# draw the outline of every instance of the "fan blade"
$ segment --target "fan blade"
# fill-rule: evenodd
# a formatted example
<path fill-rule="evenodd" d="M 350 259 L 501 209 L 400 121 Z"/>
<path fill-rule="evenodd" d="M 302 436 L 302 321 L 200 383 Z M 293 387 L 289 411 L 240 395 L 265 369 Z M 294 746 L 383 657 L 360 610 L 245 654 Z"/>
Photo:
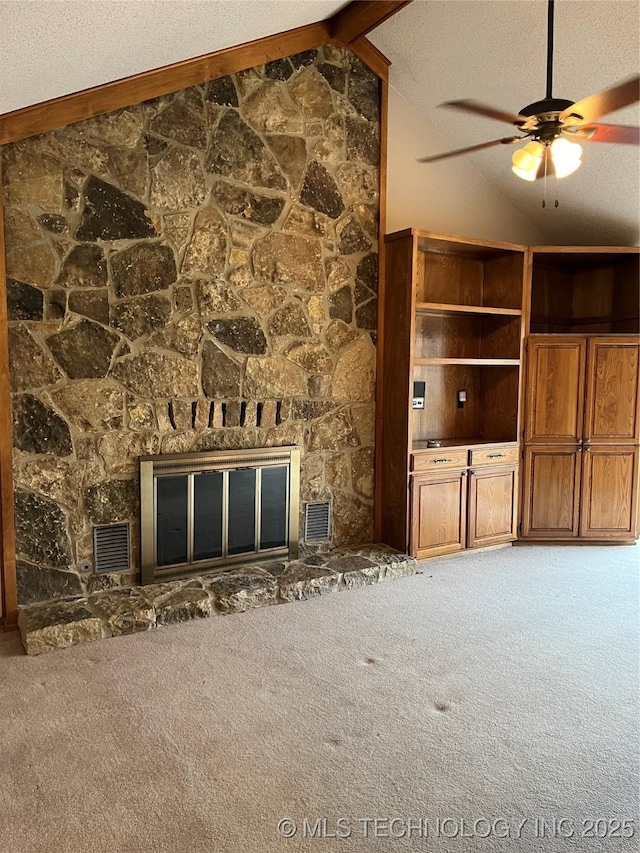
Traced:
<path fill-rule="evenodd" d="M 567 132 L 563 130 L 563 135 L 572 138 L 576 138 L 584 141 L 614 143 L 636 145 L 640 145 L 640 128 L 632 126 L 600 124 L 599 122 L 593 124 L 581 125 L 573 131 Z"/>
<path fill-rule="evenodd" d="M 640 99 L 640 74 L 620 84 L 596 94 L 587 97 L 575 103 L 570 107 L 566 108 L 560 115 L 560 121 L 564 122 L 571 116 L 577 116 L 585 123 L 591 123 L 603 116 L 635 103 Z"/>
<path fill-rule="evenodd" d="M 529 120 L 527 117 L 521 116 L 503 111 L 499 109 L 476 102 L 472 100 L 455 100 L 457 101 L 444 102 L 439 106 L 447 107 L 473 113 L 479 115 L 513 124 L 519 127 L 524 126 Z"/>
<path fill-rule="evenodd" d="M 553 175 L 553 164 L 551 160 L 550 151 L 549 147 L 545 147 L 536 175 L 536 180 L 544 179 L 548 175 Z"/>
<path fill-rule="evenodd" d="M 508 137 L 487 142 L 464 148 L 454 150 L 441 154 L 423 158 L 419 158 L 417 162 L 425 163 L 434 162 L 459 155 L 492 147 L 503 144 L 508 144 L 520 141 L 526 139 L 526 137 Z"/>

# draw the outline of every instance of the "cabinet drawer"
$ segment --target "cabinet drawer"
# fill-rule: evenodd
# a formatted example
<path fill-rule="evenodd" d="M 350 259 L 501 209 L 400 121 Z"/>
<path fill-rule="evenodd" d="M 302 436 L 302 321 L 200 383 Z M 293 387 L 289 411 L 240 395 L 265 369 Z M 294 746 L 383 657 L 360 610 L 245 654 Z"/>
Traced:
<path fill-rule="evenodd" d="M 510 464 L 517 464 L 519 460 L 519 449 L 516 445 L 512 447 L 497 447 L 475 450 L 471 451 L 470 457 L 472 466 L 480 466 Z"/>
<path fill-rule="evenodd" d="M 411 470 L 418 472 L 443 470 L 454 468 L 462 468 L 467 467 L 467 461 L 468 453 L 466 449 L 437 448 L 437 449 L 426 451 L 420 453 L 412 454 L 411 461 Z"/>

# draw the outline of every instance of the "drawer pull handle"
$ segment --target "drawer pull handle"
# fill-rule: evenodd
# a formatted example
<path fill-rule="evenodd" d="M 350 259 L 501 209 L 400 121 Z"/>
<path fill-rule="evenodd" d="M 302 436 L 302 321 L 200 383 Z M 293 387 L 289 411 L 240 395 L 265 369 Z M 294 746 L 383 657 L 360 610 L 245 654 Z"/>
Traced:
<path fill-rule="evenodd" d="M 503 453 L 492 453 L 494 454 L 489 454 L 488 457 L 489 459 L 500 458 L 504 458 L 505 454 Z"/>
<path fill-rule="evenodd" d="M 437 458 L 439 459 L 434 459 L 434 464 L 448 463 L 452 462 L 452 459 L 448 458 Z"/>

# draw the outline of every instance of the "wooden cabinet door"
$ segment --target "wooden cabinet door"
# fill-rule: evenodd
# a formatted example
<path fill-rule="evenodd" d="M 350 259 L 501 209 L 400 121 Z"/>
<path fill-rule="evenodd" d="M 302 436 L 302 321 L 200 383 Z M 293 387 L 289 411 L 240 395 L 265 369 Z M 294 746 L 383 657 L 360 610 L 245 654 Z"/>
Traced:
<path fill-rule="evenodd" d="M 530 336 L 527 351 L 526 412 L 525 439 L 527 443 L 548 443 L 575 444 L 582 438 L 584 403 L 584 384 L 586 349 L 586 338 L 574 336 L 557 336 Z"/>
<path fill-rule="evenodd" d="M 467 472 L 458 470 L 437 475 L 417 475 L 412 477 L 411 500 L 412 515 L 410 552 L 412 556 L 419 558 L 454 552 L 465 548 L 466 539 Z"/>
<path fill-rule="evenodd" d="M 575 446 L 537 447 L 529 447 L 525 450 L 522 526 L 522 538 L 541 539 L 567 539 L 577 537 L 579 532 L 579 508 L 582 448 Z"/>
<path fill-rule="evenodd" d="M 617 443 L 638 444 L 640 440 L 640 339 L 635 336 L 622 338 L 591 338 L 588 344 L 585 421 L 584 426 L 584 439 L 592 443 Z"/>
<path fill-rule="evenodd" d="M 500 468 L 477 469 L 470 472 L 469 479 L 467 542 L 469 548 L 481 547 L 510 541 L 516 539 L 518 466 L 505 466 Z"/>
<path fill-rule="evenodd" d="M 580 517 L 580 536 L 586 538 L 632 540 L 638 535 L 637 501 L 638 495 L 638 448 L 621 445 L 614 446 L 593 446 L 586 448 L 583 454 L 583 480 Z"/>

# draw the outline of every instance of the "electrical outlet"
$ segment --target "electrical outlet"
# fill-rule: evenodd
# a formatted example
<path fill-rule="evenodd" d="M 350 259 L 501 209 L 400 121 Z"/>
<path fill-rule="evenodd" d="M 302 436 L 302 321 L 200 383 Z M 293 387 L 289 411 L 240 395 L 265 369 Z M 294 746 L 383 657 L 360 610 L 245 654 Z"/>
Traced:
<path fill-rule="evenodd" d="M 459 390 L 457 393 L 457 406 L 459 409 L 464 408 L 464 405 L 467 400 L 467 394 L 466 390 Z"/>

